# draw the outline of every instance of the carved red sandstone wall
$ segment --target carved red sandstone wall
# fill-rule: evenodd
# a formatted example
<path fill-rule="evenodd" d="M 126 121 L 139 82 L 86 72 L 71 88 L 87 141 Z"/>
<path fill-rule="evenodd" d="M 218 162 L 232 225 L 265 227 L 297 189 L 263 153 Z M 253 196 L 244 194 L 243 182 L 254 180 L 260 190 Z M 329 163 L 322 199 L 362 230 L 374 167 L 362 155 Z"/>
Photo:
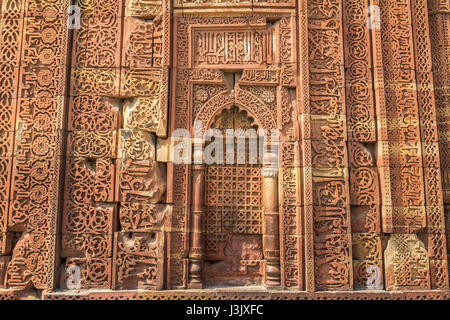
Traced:
<path fill-rule="evenodd" d="M 66 13 L 68 2 L 64 1 L 57 2 L 26 1 L 3 1 L 1 26 L 2 70 L 1 80 L 2 86 L 2 176 L 8 180 L 2 182 L 2 214 L 1 235 L 4 275 L 2 286 L 9 287 L 23 287 L 30 286 L 40 289 L 51 289 L 55 286 L 56 267 L 56 256 L 59 208 L 60 191 L 62 183 L 60 179 L 62 160 L 65 153 L 62 147 L 64 132 L 63 122 L 66 103 L 66 72 L 68 52 L 68 30 L 66 26 Z"/>
<path fill-rule="evenodd" d="M 0 299 L 16 298 L 29 289 L 46 290 L 45 299 L 68 298 L 75 284 L 82 292 L 69 297 L 74 299 L 119 298 L 180 298 L 180 291 L 137 294 L 135 290 L 199 289 L 187 297 L 234 299 L 246 295 L 201 291 L 211 285 L 222 287 L 233 278 L 243 279 L 238 285 L 258 284 L 263 299 L 268 291 L 273 298 L 398 298 L 396 290 L 430 291 L 423 295 L 412 293 L 411 298 L 448 297 L 448 269 L 450 185 L 449 134 L 449 6 L 446 0 L 370 0 L 180 1 L 114 0 L 74 1 L 81 10 L 81 28 L 72 30 L 67 26 L 69 1 L 1 0 L 0 41 L 0 279 Z M 191 164 L 176 164 L 168 157 L 176 143 L 170 138 L 176 130 L 185 129 L 194 134 L 194 121 L 201 121 L 200 130 L 255 127 L 279 131 L 279 142 L 272 136 L 268 143 L 280 159 L 277 171 L 269 166 L 209 166 L 193 151 Z M 110 289 L 109 293 L 83 293 L 85 289 Z M 206 147 L 202 140 L 194 140 L 195 146 Z M 377 7 L 380 14 L 380 28 L 376 20 Z M 50 293 L 57 288 L 66 293 Z M 375 294 L 371 290 L 390 291 Z M 285 290 L 273 293 L 272 288 Z"/>

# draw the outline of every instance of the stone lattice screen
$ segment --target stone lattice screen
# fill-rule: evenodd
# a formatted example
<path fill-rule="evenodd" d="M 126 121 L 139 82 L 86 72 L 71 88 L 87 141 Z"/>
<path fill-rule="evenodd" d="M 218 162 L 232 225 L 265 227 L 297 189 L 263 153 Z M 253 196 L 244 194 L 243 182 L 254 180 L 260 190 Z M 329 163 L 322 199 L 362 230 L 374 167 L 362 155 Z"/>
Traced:
<path fill-rule="evenodd" d="M 245 293 L 208 290 L 211 284 L 219 288 L 237 277 L 240 285 L 255 285 L 251 298 L 441 298 L 449 296 L 448 261 L 450 198 L 450 5 L 448 0 L 156 0 L 0 0 L 0 300 L 31 295 L 48 299 L 85 299 L 244 298 Z M 279 156 L 277 169 L 265 165 L 211 166 L 202 161 L 180 164 L 169 157 L 178 144 L 172 136 L 182 128 L 191 134 L 214 128 L 256 128 L 279 133 L 279 139 L 269 138 L 270 150 Z M 186 157 L 198 161 L 198 155 L 189 149 Z M 206 147 L 203 141 L 194 140 L 194 146 Z"/>

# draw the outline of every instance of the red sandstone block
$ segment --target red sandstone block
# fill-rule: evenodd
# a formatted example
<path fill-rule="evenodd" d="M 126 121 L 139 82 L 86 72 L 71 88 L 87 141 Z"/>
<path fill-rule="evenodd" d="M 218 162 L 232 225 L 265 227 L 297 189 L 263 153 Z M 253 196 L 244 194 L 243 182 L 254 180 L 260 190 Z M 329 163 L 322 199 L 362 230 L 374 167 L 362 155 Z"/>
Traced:
<path fill-rule="evenodd" d="M 285 141 L 281 140 L 279 147 L 279 156 L 278 154 L 279 167 L 301 167 L 303 163 L 302 161 L 301 152 L 302 147 L 300 142 L 296 141 Z"/>
<path fill-rule="evenodd" d="M 45 20 L 49 22 L 58 17 L 65 16 L 67 9 L 63 2 L 56 2 L 52 3 L 41 1 L 35 1 L 27 3 L 24 7 L 25 17 L 40 17 L 45 18 Z"/>
<path fill-rule="evenodd" d="M 279 204 L 283 206 L 288 205 L 296 205 L 298 206 L 302 204 L 302 200 L 301 193 L 298 187 L 299 183 L 301 179 L 301 168 L 281 168 L 278 170 L 279 178 Z M 260 190 L 262 192 L 264 191 Z"/>
<path fill-rule="evenodd" d="M 10 200 L 10 187 L 12 172 L 12 166 L 13 158 L 7 157 L 0 157 L 0 201 L 6 201 Z"/>
<path fill-rule="evenodd" d="M 120 69 L 116 68 L 73 68 L 71 75 L 71 96 L 87 95 L 92 96 L 104 96 L 115 97 L 119 96 Z"/>
<path fill-rule="evenodd" d="M 64 234 L 68 233 L 83 234 L 112 234 L 115 229 L 116 220 L 115 215 L 117 209 L 115 204 L 108 204 L 104 203 L 100 204 L 96 204 L 87 202 L 83 204 L 70 201 L 64 201 L 64 206 L 62 218 L 62 233 Z"/>
<path fill-rule="evenodd" d="M 281 277 L 282 286 L 283 286 L 288 289 L 292 289 L 294 290 L 296 289 L 304 291 L 303 278 L 303 266 L 299 265 L 296 261 L 291 261 L 293 262 L 285 262 L 283 266 L 283 272 Z"/>
<path fill-rule="evenodd" d="M 154 59 L 153 55 L 157 53 L 157 49 L 161 50 L 161 42 L 163 35 L 158 33 L 154 35 L 155 29 L 160 23 L 159 21 L 145 21 L 131 17 L 125 17 L 124 23 L 123 44 L 122 65 L 123 67 L 144 68 L 149 68 L 154 66 Z"/>
<path fill-rule="evenodd" d="M 357 233 L 372 232 L 377 233 L 381 233 L 381 225 L 380 206 L 376 205 L 363 205 L 361 206 L 351 206 L 351 228 L 352 232 Z"/>
<path fill-rule="evenodd" d="M 379 188 L 378 175 L 377 168 L 373 167 L 363 167 L 359 168 L 350 168 L 350 205 L 380 205 L 381 203 Z"/>
<path fill-rule="evenodd" d="M 346 145 L 345 141 L 339 139 L 339 140 L 330 141 L 321 140 L 314 140 L 311 142 L 312 148 L 312 162 L 311 166 L 313 170 L 318 169 L 322 170 L 326 172 L 334 171 L 334 169 L 343 171 L 342 170 L 348 167 L 348 155 L 346 151 Z M 331 143 L 336 146 L 333 148 L 326 148 L 327 143 Z M 330 174 L 325 174 L 326 177 Z M 336 174 L 332 175 L 336 177 Z M 343 173 L 340 174 L 342 177 Z"/>
<path fill-rule="evenodd" d="M 79 204 L 83 204 L 91 202 L 93 197 L 93 187 L 95 184 L 95 171 L 96 163 L 87 159 L 70 157 L 66 160 L 65 173 L 65 181 L 64 200 L 71 200 Z"/>
<path fill-rule="evenodd" d="M 20 157 L 15 157 L 13 160 L 13 165 L 11 187 L 12 185 L 11 194 L 11 199 L 17 199 L 19 195 L 23 195 L 24 192 L 29 192 L 33 189 L 40 188 L 40 189 L 45 188 L 46 193 L 52 191 L 52 187 L 59 164 L 53 159 L 24 158 Z M 32 200 L 37 201 L 36 204 L 41 203 L 38 201 L 42 200 L 39 196 L 45 192 L 40 192 L 39 194 L 35 194 Z M 62 160 L 61 158 L 58 158 L 59 162 Z"/>
<path fill-rule="evenodd" d="M 163 7 L 162 2 L 156 3 L 148 3 L 136 2 L 133 0 L 125 0 L 125 14 L 127 17 L 132 16 L 132 17 L 149 18 L 147 19 L 153 18 L 158 15 L 162 13 Z"/>
<path fill-rule="evenodd" d="M 125 162 L 131 159 L 134 160 L 146 161 L 151 160 L 156 160 L 156 142 L 155 135 L 145 130 L 137 129 L 120 129 L 118 135 L 118 147 L 117 158 L 121 159 L 122 162 Z"/>
<path fill-rule="evenodd" d="M 56 171 L 60 162 L 53 160 L 14 158 L 14 163 L 11 187 L 11 197 L 9 221 L 9 227 L 16 231 L 24 231 L 28 222 L 32 223 L 28 227 L 45 230 L 48 226 L 46 220 L 51 214 L 52 202 L 57 196 L 57 190 L 54 190 L 54 181 L 58 178 Z"/>
<path fill-rule="evenodd" d="M 446 249 L 447 243 L 446 237 L 444 231 L 434 234 L 426 233 L 420 233 L 418 236 L 423 242 L 428 251 L 428 255 L 429 259 L 438 260 L 443 260 L 447 258 L 447 251 Z"/>
<path fill-rule="evenodd" d="M 117 131 L 73 131 L 68 134 L 68 144 L 67 148 L 71 157 L 94 159 L 105 158 L 117 158 Z"/>
<path fill-rule="evenodd" d="M 78 233 L 63 233 L 61 236 L 61 248 L 60 257 L 86 257 L 90 259 L 96 259 L 111 258 L 112 254 L 113 234 L 108 234 L 92 233 L 92 230 L 85 230 L 84 232 Z"/>
<path fill-rule="evenodd" d="M 161 92 L 162 78 L 163 73 L 162 69 L 158 68 L 144 68 L 146 69 L 138 68 L 122 68 L 120 78 L 121 80 L 120 95 L 124 97 L 128 97 L 145 96 L 158 98 Z"/>
<path fill-rule="evenodd" d="M 406 207 L 402 208 L 393 208 L 392 233 L 405 234 L 412 234 L 420 232 L 426 228 L 426 224 L 425 209 L 418 207 Z"/>
<path fill-rule="evenodd" d="M 117 130 L 119 127 L 119 122 L 121 118 L 120 110 L 121 106 L 121 101 L 107 97 L 85 95 L 85 96 L 70 97 L 69 110 L 68 131 L 75 131 L 79 130 L 88 131 L 106 131 Z"/>
<path fill-rule="evenodd" d="M 96 177 L 94 189 L 94 201 L 101 203 L 114 203 L 119 201 L 118 190 L 117 186 L 118 174 L 120 166 L 120 159 L 105 159 L 107 160 L 97 161 L 96 172 Z"/>
<path fill-rule="evenodd" d="M 161 202 L 165 193 L 166 183 L 166 177 L 164 167 L 164 165 L 153 161 L 136 161 L 131 159 L 125 163 L 121 163 L 118 182 L 119 198 L 120 202 L 144 202 L 157 203 Z"/>
<path fill-rule="evenodd" d="M 174 174 L 175 166 L 173 162 L 168 162 L 166 165 L 167 183 L 165 200 L 162 202 L 169 204 L 173 204 L 174 202 Z"/>
<path fill-rule="evenodd" d="M 313 181 L 312 191 L 313 199 L 313 204 L 318 207 L 341 208 L 345 208 L 346 205 L 348 205 L 349 198 L 348 191 L 348 185 L 345 176 L 339 177 L 325 177 L 318 175 L 322 172 L 318 170 L 316 176 L 324 178 Z M 332 172 L 335 170 L 331 169 L 329 170 Z"/>
<path fill-rule="evenodd" d="M 328 36 L 333 37 L 330 33 L 325 35 L 325 31 L 319 27 L 322 22 L 319 20 L 311 19 L 313 14 L 309 12 L 308 16 L 310 24 L 310 39 L 318 39 L 313 47 L 309 46 L 309 60 L 310 70 L 314 70 L 315 72 L 334 71 L 341 68 L 343 69 L 344 63 L 344 54 L 341 50 L 342 46 L 342 39 L 337 40 L 335 37 L 335 42 L 330 46 L 334 49 L 326 50 L 319 50 L 319 48 L 324 48 L 330 45 Z M 338 25 L 342 22 L 337 19 L 329 19 L 328 22 Z M 337 31 L 333 31 L 336 37 L 338 36 Z M 339 49 L 339 52 L 334 51 Z"/>
<path fill-rule="evenodd" d="M 412 165 L 408 167 L 390 167 L 390 179 L 392 191 L 392 204 L 394 207 L 411 206 L 421 206 L 425 205 L 423 178 L 423 167 Z"/>
<path fill-rule="evenodd" d="M 39 97 L 37 98 L 20 98 L 18 101 L 18 109 L 15 130 L 19 132 L 23 131 L 38 132 L 55 133 L 63 130 L 63 125 L 62 121 L 58 122 L 58 113 L 61 113 L 65 105 L 63 97 Z"/>
<path fill-rule="evenodd" d="M 355 260 L 381 260 L 383 257 L 382 236 L 378 234 L 374 233 L 358 233 L 352 232 L 352 258 Z"/>
<path fill-rule="evenodd" d="M 159 232 L 166 228 L 172 213 L 172 206 L 163 204 L 150 204 L 137 202 L 133 203 L 122 202 L 120 205 L 120 215 L 119 213 L 121 230 L 125 232 Z"/>
<path fill-rule="evenodd" d="M 0 131 L 0 157 L 12 157 L 14 154 L 14 145 L 13 141 L 14 141 L 15 132 L 13 131 Z"/>
<path fill-rule="evenodd" d="M 42 190 L 37 189 L 32 189 L 30 193 L 26 193 L 17 199 L 10 202 L 9 211 L 9 217 L 7 230 L 18 232 L 28 232 L 49 234 L 54 231 L 51 231 L 52 219 L 52 205 L 47 194 L 42 195 L 45 200 L 38 204 L 35 204 L 36 201 L 30 201 L 30 198 L 34 197 L 34 195 Z"/>
<path fill-rule="evenodd" d="M 77 158 L 69 158 L 66 162 L 65 186 L 64 199 L 73 201 L 81 204 L 93 202 L 108 203 L 118 202 L 115 188 L 117 176 L 116 172 L 119 166 L 118 160 L 106 158 L 95 159 Z"/>
<path fill-rule="evenodd" d="M 56 241 L 56 235 L 49 235 L 41 233 L 23 233 L 15 246 L 11 260 L 8 266 L 7 277 L 6 281 L 7 285 L 15 287 L 24 288 L 31 285 L 38 289 L 46 289 L 46 285 L 48 280 L 49 274 L 48 262 L 51 254 L 51 247 Z"/>
<path fill-rule="evenodd" d="M 303 227 L 303 214 L 301 206 L 291 205 L 280 206 L 280 212 L 279 210 L 280 218 L 280 225 L 283 231 L 287 235 L 303 235 L 304 232 Z"/>
<path fill-rule="evenodd" d="M 440 260 L 430 259 L 430 271 L 431 283 L 432 289 L 441 289 L 441 290 L 450 288 L 449 287 L 449 282 L 448 273 L 445 271 L 448 270 L 448 261 L 447 259 L 443 260 Z"/>
<path fill-rule="evenodd" d="M 330 231 L 325 234 L 315 235 L 314 238 L 314 248 L 315 284 L 317 290 L 348 290 L 352 288 L 353 280 L 353 273 L 351 261 L 352 257 L 351 244 L 351 234 L 337 234 Z M 335 268 L 342 270 L 340 273 L 334 273 Z"/>
<path fill-rule="evenodd" d="M 111 271 L 112 259 L 109 258 L 103 259 L 70 258 L 61 267 L 60 288 L 67 289 L 69 282 L 69 286 L 75 285 L 82 289 L 89 289 L 93 288 L 100 289 L 111 289 Z M 79 270 L 81 276 L 78 281 L 78 278 L 69 272 L 75 269 Z"/>
<path fill-rule="evenodd" d="M 395 116 L 389 117 L 387 119 L 387 130 L 388 138 L 391 143 L 420 143 L 420 122 L 419 117 L 416 113 L 412 116 L 405 116 L 404 118 Z M 408 121 L 407 125 L 403 124 Z M 400 104 L 402 102 L 396 102 Z"/>
<path fill-rule="evenodd" d="M 62 131 L 55 131 L 51 132 L 39 131 L 20 131 L 16 131 L 15 150 L 14 156 L 26 159 L 40 159 L 44 160 L 49 159 L 53 159 L 57 156 L 61 156 L 63 152 L 60 148 L 61 144 L 66 134 Z"/>
<path fill-rule="evenodd" d="M 51 68 L 49 67 L 23 66 L 20 69 L 19 92 L 19 98 L 35 98 L 45 96 L 56 97 L 65 95 L 65 86 L 60 84 L 65 82 L 65 65 L 59 65 Z"/>
<path fill-rule="evenodd" d="M 341 291 L 350 290 L 353 286 L 353 270 L 350 257 L 347 248 L 341 246 L 339 249 L 340 253 L 334 253 L 332 249 L 328 250 L 315 250 L 314 264 L 315 268 L 314 272 L 315 278 L 315 286 L 318 291 L 331 291 L 336 290 Z M 342 271 L 338 274 L 333 272 L 337 266 Z M 316 243 L 317 249 L 326 244 Z"/>
<path fill-rule="evenodd" d="M 20 50 L 22 39 L 19 35 L 20 35 L 20 30 L 22 30 L 23 24 L 23 9 L 24 3 L 18 3 L 17 6 L 10 6 L 8 9 L 6 5 L 7 1 L 3 1 L 4 6 L 0 12 L 1 21 L 2 27 L 2 34 L 1 38 L 2 46 L 7 46 L 11 50 L 11 54 L 4 55 L 2 60 L 6 63 L 12 63 L 13 66 L 19 66 L 21 57 Z M 19 36 L 12 43 L 9 39 L 12 34 Z"/>
<path fill-rule="evenodd" d="M 450 44 L 450 39 L 449 35 L 450 31 L 450 24 L 447 16 L 445 12 L 438 14 L 434 14 L 429 16 L 430 24 L 435 27 L 430 28 L 431 39 L 433 46 L 433 50 L 438 50 L 442 48 L 448 48 Z M 447 4 L 447 9 L 442 10 L 449 10 L 447 1 L 442 1 L 441 4 Z"/>
<path fill-rule="evenodd" d="M 2 71 L 2 75 L 0 78 L 3 84 L 0 91 L 2 97 L 2 101 L 13 101 L 18 98 L 19 88 L 18 89 L 19 73 L 19 53 L 17 56 L 7 57 L 2 57 L 2 61 L 0 63 L 0 70 Z M 16 20 L 2 20 L 3 27 L 7 28 L 9 23 L 11 28 L 18 27 L 23 22 Z M 8 43 L 6 39 L 2 39 L 2 33 L 0 30 L 0 42 L 2 46 L 9 47 L 10 50 L 14 51 L 15 44 Z M 6 109 L 7 105 L 1 107 Z"/>
<path fill-rule="evenodd" d="M 123 1 L 117 0 L 110 0 L 107 2 L 96 2 L 80 3 L 80 7 L 82 11 L 85 15 L 87 19 L 93 16 L 104 17 L 106 20 L 110 16 L 121 16 L 123 5 Z"/>
<path fill-rule="evenodd" d="M 72 68 L 120 68 L 121 42 L 121 18 L 116 16 L 109 16 L 103 15 L 101 16 L 92 16 L 88 19 L 82 21 L 82 28 L 75 30 L 74 37 L 74 44 L 72 50 Z"/>
<path fill-rule="evenodd" d="M 348 142 L 347 145 L 349 156 L 349 167 L 355 168 L 368 167 L 375 167 L 376 154 L 377 150 L 375 149 L 375 145 L 371 143 L 355 142 Z"/>
<path fill-rule="evenodd" d="M 0 122 L 0 153 L 3 153 L 3 157 L 7 154 L 11 155 L 13 144 L 11 140 L 15 134 L 12 132 L 15 128 L 15 124 L 17 105 L 17 93 L 14 88 L 15 87 L 8 88 L 6 83 L 5 86 L 0 90 L 0 94 L 3 98 L 0 106 L 0 113 L 1 117 Z M 13 74 L 8 74 L 4 75 L 9 79 L 2 80 L 0 76 L 0 80 L 4 81 L 14 81 Z M 11 86 L 18 86 L 16 84 L 11 83 Z M 8 143 L 9 145 L 4 146 L 3 143 Z"/>
<path fill-rule="evenodd" d="M 64 70 L 67 64 L 67 58 L 66 49 L 68 45 L 68 38 L 65 33 L 67 29 L 68 15 L 63 16 L 41 17 L 26 17 L 24 20 L 24 27 L 23 32 L 24 34 L 22 46 L 22 56 L 21 65 L 24 67 L 45 67 L 55 71 L 55 77 L 64 82 L 65 74 Z M 41 83 L 40 86 L 46 86 Z M 39 37 L 35 36 L 39 33 Z M 59 67 L 59 70 L 54 70 Z"/>
<path fill-rule="evenodd" d="M 173 258 L 171 257 L 167 263 L 168 274 L 167 281 L 168 284 L 167 287 L 172 290 L 177 289 L 186 288 L 188 284 L 188 272 L 189 260 L 185 259 Z"/>
<path fill-rule="evenodd" d="M 164 272 L 163 270 L 164 260 L 164 233 L 133 233 L 129 234 L 120 232 L 116 232 L 114 238 L 114 244 L 113 287 L 115 290 L 134 289 L 147 289 L 158 290 L 162 289 Z"/>

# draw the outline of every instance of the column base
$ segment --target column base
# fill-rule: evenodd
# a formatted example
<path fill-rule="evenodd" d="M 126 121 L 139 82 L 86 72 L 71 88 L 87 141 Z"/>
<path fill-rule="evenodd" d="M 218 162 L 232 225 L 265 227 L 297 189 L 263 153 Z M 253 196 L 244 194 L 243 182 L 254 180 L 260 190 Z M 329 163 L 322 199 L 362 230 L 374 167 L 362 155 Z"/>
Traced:
<path fill-rule="evenodd" d="M 189 283 L 187 286 L 188 289 L 203 289 L 203 283 Z"/>

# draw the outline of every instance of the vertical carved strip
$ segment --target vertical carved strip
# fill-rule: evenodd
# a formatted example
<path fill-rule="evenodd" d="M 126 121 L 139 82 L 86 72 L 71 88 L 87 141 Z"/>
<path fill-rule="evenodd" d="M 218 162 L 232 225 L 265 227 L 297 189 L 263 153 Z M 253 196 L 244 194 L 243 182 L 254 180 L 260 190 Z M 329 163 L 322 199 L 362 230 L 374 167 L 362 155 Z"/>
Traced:
<path fill-rule="evenodd" d="M 298 87 L 297 64 L 292 63 L 298 61 L 297 30 L 298 20 L 293 17 L 282 19 L 280 23 L 280 55 L 282 62 L 280 76 L 281 84 L 278 88 L 278 126 L 281 130 L 281 140 L 279 147 L 280 168 L 278 178 L 279 188 L 279 224 L 280 228 L 279 235 L 279 248 L 275 249 L 272 254 L 280 253 L 281 285 L 287 288 L 298 289 L 304 287 L 303 275 L 304 271 L 303 254 L 303 227 L 301 189 L 301 170 L 300 147 L 299 143 L 300 137 L 299 114 L 297 98 L 298 94 L 293 87 Z M 278 224 L 276 217 L 270 215 L 264 220 L 273 219 L 273 223 Z"/>
<path fill-rule="evenodd" d="M 423 178 L 423 164 L 421 154 L 421 145 L 415 67 L 415 58 L 413 48 L 413 34 L 410 1 L 381 1 L 382 43 L 386 103 L 388 119 L 388 129 L 391 175 L 392 201 L 393 208 L 392 233 L 385 254 L 385 268 L 386 286 L 387 290 L 412 289 L 420 287 L 429 288 L 430 284 L 428 253 L 423 251 L 424 245 L 415 234 L 423 230 L 426 226 L 425 202 Z"/>
<path fill-rule="evenodd" d="M 12 199 L 10 195 L 11 189 L 11 180 L 14 151 L 15 129 L 18 94 L 19 69 L 21 58 L 21 50 L 23 27 L 24 5 L 24 1 L 20 0 L 8 1 L 0 5 L 0 55 L 1 59 L 0 66 L 0 147 L 0 190 L 0 240 L 3 244 L 11 241 L 13 233 L 8 232 L 8 220 L 10 205 Z M 8 263 L 11 257 L 11 247 L 3 245 L 0 251 L 2 258 L 2 263 L 0 269 L 0 287 L 4 287 L 4 278 Z"/>
<path fill-rule="evenodd" d="M 187 286 L 187 270 L 186 265 L 189 246 L 189 240 L 188 236 L 189 224 L 190 200 L 186 196 L 189 191 L 188 187 L 190 184 L 188 173 L 190 169 L 190 165 L 169 163 L 168 168 L 172 173 L 168 180 L 168 202 L 173 203 L 174 208 L 170 223 L 171 229 L 169 234 L 168 251 L 168 288 L 179 288 Z M 189 114 L 188 104 L 190 70 L 184 69 L 180 69 L 174 68 L 172 71 L 172 106 L 170 109 L 170 116 L 169 137 L 176 129 L 186 129 L 190 131 Z M 176 16 L 174 24 L 174 35 L 173 48 L 175 48 L 177 56 L 176 65 L 180 60 L 179 55 L 183 55 L 186 50 L 180 49 L 180 42 L 187 42 L 188 36 L 184 19 Z"/>
<path fill-rule="evenodd" d="M 372 75 L 371 38 L 368 26 L 369 16 L 368 12 L 369 1 L 344 1 L 344 17 L 346 88 L 346 99 L 349 140 L 353 142 L 348 142 L 350 171 L 350 197 L 352 229 L 353 265 L 355 289 L 382 289 L 382 281 L 381 276 L 383 269 L 380 233 L 381 229 L 379 215 L 380 204 L 378 176 L 372 151 L 367 149 L 364 145 L 371 146 L 370 142 L 376 141 L 376 130 Z"/>
<path fill-rule="evenodd" d="M 348 290 L 353 288 L 353 274 L 351 256 L 351 239 L 348 170 L 346 140 L 347 140 L 344 70 L 342 20 L 342 1 L 330 1 L 324 4 L 322 1 L 314 0 L 308 2 L 310 91 L 312 164 L 313 187 L 314 243 L 315 282 L 318 290 Z"/>
<path fill-rule="evenodd" d="M 13 167 L 13 182 L 12 191 L 15 197 L 11 204 L 8 228 L 23 233 L 13 251 L 13 256 L 9 265 L 6 277 L 6 285 L 22 287 L 30 284 L 36 288 L 52 290 L 55 286 L 56 242 L 60 193 L 60 175 L 63 139 L 63 124 L 65 103 L 67 52 L 68 33 L 65 13 L 69 5 L 68 1 L 52 4 L 30 0 L 25 3 L 25 14 L 22 44 L 22 59 L 19 71 L 19 94 L 16 124 L 18 129 L 16 133 L 15 156 Z"/>
<path fill-rule="evenodd" d="M 372 63 L 370 41 L 370 31 L 367 26 L 367 22 L 369 17 L 367 11 L 368 5 L 368 1 L 344 1 L 344 50 L 345 63 L 346 87 L 347 125 L 349 141 L 370 142 L 376 141 L 376 134 L 375 117 L 372 88 Z"/>
<path fill-rule="evenodd" d="M 123 11 L 121 1 L 116 0 L 101 4 L 97 2 L 86 2 L 78 0 L 75 4 L 81 8 L 81 28 L 74 30 L 72 50 L 69 115 L 67 147 L 68 149 L 65 178 L 65 192 L 63 210 L 61 252 L 62 262 L 61 269 L 65 270 L 72 265 L 81 269 L 80 289 L 98 288 L 111 289 L 112 280 L 113 254 L 119 260 L 126 260 L 127 252 L 133 248 L 120 248 L 123 237 L 119 234 L 115 234 L 118 214 L 118 177 L 120 173 L 118 148 L 118 131 L 121 120 L 120 110 L 122 106 L 120 101 L 112 98 L 119 94 L 119 88 L 122 40 L 121 36 Z M 68 279 L 64 278 L 60 284 L 60 288 L 66 288 Z M 135 238 L 131 237 L 130 242 Z"/>
<path fill-rule="evenodd" d="M 430 272 L 432 289 L 448 289 L 448 278 L 447 253 L 445 240 L 445 222 L 442 192 L 438 139 L 435 96 L 433 91 L 434 87 L 432 71 L 431 44 L 429 34 L 428 12 L 426 0 L 412 0 L 412 7 L 417 86 L 418 90 L 418 96 L 423 163 L 424 167 L 425 192 L 427 216 L 427 228 L 425 236 L 430 260 Z"/>
<path fill-rule="evenodd" d="M 301 106 L 299 118 L 301 128 L 302 146 L 302 179 L 303 185 L 302 189 L 303 197 L 303 208 L 304 228 L 301 233 L 304 237 L 304 245 L 305 249 L 304 260 L 305 277 L 304 282 L 304 288 L 309 292 L 315 292 L 314 255 L 313 222 L 313 197 L 312 192 L 313 188 L 312 179 L 312 162 L 311 139 L 311 111 L 310 104 L 309 61 L 308 22 L 308 7 L 307 0 L 299 0 L 298 8 L 299 12 L 299 24 L 298 48 L 300 65 L 299 72 L 299 82 L 301 85 L 297 86 L 298 107 Z"/>
<path fill-rule="evenodd" d="M 431 41 L 431 51 L 434 81 L 433 91 L 435 96 L 437 127 L 439 142 L 439 151 L 440 169 L 442 180 L 442 189 L 446 223 L 447 247 L 447 254 L 439 263 L 431 257 L 432 282 L 436 281 L 435 277 L 432 273 L 440 274 L 442 278 L 446 274 L 442 270 L 443 265 L 448 264 L 448 251 L 450 248 L 449 234 L 450 230 L 450 116 L 450 67 L 448 62 L 450 59 L 450 2 L 443 0 L 428 0 L 429 29 Z M 442 243 L 444 238 L 436 235 L 434 243 Z M 435 222 L 435 231 L 437 228 L 437 219 Z M 443 254 L 445 249 L 443 248 L 439 253 Z M 432 283 L 433 287 L 438 285 Z M 443 282 L 439 283 L 442 287 Z M 438 173 L 436 173 L 436 178 L 438 177 Z M 435 218 L 439 216 L 436 213 Z"/>
<path fill-rule="evenodd" d="M 371 33 L 372 38 L 373 70 L 374 95 L 377 118 L 377 165 L 380 178 L 381 201 L 382 229 L 384 233 L 392 233 L 392 201 L 391 190 L 390 167 L 390 161 L 388 137 L 388 122 L 386 105 L 385 92 L 383 61 L 381 37 L 381 32 L 380 28 L 372 28 Z M 379 0 L 371 0 L 369 5 L 379 7 L 380 5 Z"/>
<path fill-rule="evenodd" d="M 126 0 L 125 5 L 125 16 L 123 20 L 122 53 L 120 96 L 127 98 L 123 110 L 123 128 L 120 132 L 120 180 L 119 191 L 121 230 L 115 236 L 123 237 L 129 229 L 124 227 L 123 221 L 135 221 L 144 214 L 138 209 L 144 206 L 146 219 L 142 220 L 133 236 L 135 240 L 135 250 L 129 251 L 126 256 L 119 255 L 123 246 L 127 247 L 127 240 L 114 247 L 113 276 L 115 289 L 125 289 L 144 288 L 159 289 L 163 288 L 166 261 L 164 257 L 166 248 L 166 233 L 169 219 L 173 211 L 171 205 L 167 205 L 166 189 L 167 173 L 166 164 L 162 163 L 167 161 L 167 154 L 161 157 L 160 147 L 168 142 L 161 139 L 167 136 L 167 119 L 170 57 L 170 1 L 156 1 Z M 141 246 L 142 235 L 138 230 L 145 231 L 149 241 L 148 246 Z M 155 215 L 160 216 L 161 222 L 148 224 L 145 220 Z M 147 256 L 155 257 L 156 260 L 144 258 Z M 153 277 L 147 275 L 152 273 Z"/>
<path fill-rule="evenodd" d="M 383 287 L 383 267 L 381 241 L 380 207 L 379 184 L 375 162 L 370 145 L 366 147 L 363 143 L 349 142 L 349 164 L 351 189 L 350 202 L 352 206 L 352 233 L 353 260 L 355 289 L 376 289 L 381 290 Z"/>
<path fill-rule="evenodd" d="M 414 62 L 410 4 L 406 1 L 391 3 L 383 1 L 381 10 L 382 22 L 384 75 L 386 85 L 385 90 L 387 106 L 389 144 L 391 172 L 391 181 L 393 205 L 393 232 L 400 233 L 412 233 L 417 232 L 425 227 L 424 189 L 421 177 L 423 170 L 422 166 L 418 108 L 417 99 L 417 92 L 415 84 Z M 394 52 L 393 47 L 399 47 Z M 413 219 L 416 223 L 410 223 Z"/>

